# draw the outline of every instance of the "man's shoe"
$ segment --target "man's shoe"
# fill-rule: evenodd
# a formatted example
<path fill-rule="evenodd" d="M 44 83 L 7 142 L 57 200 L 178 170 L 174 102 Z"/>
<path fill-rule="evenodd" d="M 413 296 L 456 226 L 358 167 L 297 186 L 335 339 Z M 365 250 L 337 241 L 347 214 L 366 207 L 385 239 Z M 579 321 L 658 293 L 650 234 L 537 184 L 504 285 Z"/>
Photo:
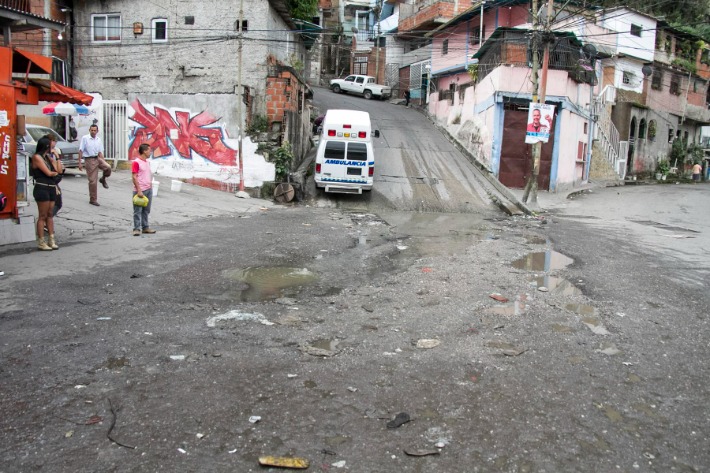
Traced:
<path fill-rule="evenodd" d="M 106 181 L 105 177 L 103 177 L 99 179 L 99 181 L 106 190 L 107 188 L 108 190 L 109 186 Z"/>
<path fill-rule="evenodd" d="M 97 202 L 90 202 L 90 204 L 95 206 L 99 206 L 101 205 Z"/>
<path fill-rule="evenodd" d="M 141 232 L 140 230 L 136 229 L 134 231 L 133 229 L 132 235 L 135 236 L 140 236 Z"/>
<path fill-rule="evenodd" d="M 156 232 L 157 231 L 149 228 L 146 228 L 142 230 L 142 233 L 147 234 L 155 234 Z"/>

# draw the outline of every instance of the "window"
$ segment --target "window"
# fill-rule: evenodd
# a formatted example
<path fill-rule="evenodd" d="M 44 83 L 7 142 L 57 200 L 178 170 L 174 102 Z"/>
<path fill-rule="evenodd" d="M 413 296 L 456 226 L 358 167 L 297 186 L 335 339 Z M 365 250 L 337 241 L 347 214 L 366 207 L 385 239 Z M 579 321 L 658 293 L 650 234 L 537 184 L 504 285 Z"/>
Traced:
<path fill-rule="evenodd" d="M 353 73 L 358 74 L 367 75 L 368 69 L 368 60 L 367 56 L 357 56 L 353 58 L 354 65 L 353 63 Z"/>
<path fill-rule="evenodd" d="M 152 42 L 156 43 L 167 42 L 168 38 L 167 33 L 168 33 L 167 29 L 168 19 L 152 19 Z"/>
<path fill-rule="evenodd" d="M 97 14 L 91 16 L 92 42 L 104 43 L 121 42 L 121 19 L 120 14 Z"/>
<path fill-rule="evenodd" d="M 473 27 L 471 31 L 470 38 L 470 45 L 477 45 L 481 44 L 482 40 L 480 39 L 484 38 L 485 40 L 485 25 L 483 25 L 483 28 L 477 27 Z"/>
<path fill-rule="evenodd" d="M 242 32 L 244 32 L 248 31 L 248 20 L 242 20 Z M 239 20 L 237 20 L 236 22 L 235 20 L 234 27 L 235 31 L 239 32 Z"/>
<path fill-rule="evenodd" d="M 668 133 L 668 142 L 671 143 L 673 142 L 674 138 L 674 130 L 671 128 L 669 128 Z"/>
<path fill-rule="evenodd" d="M 58 57 L 52 56 L 52 72 L 51 76 L 52 80 L 62 85 L 67 85 L 67 74 L 66 65 L 64 61 Z"/>
<path fill-rule="evenodd" d="M 657 130 L 656 120 L 651 120 L 649 121 L 648 132 L 648 139 L 651 141 L 655 141 Z"/>
<path fill-rule="evenodd" d="M 623 76 L 622 80 L 624 84 L 630 84 L 632 81 L 633 74 L 627 71 L 623 71 Z"/>
<path fill-rule="evenodd" d="M 680 95 L 680 80 L 679 76 L 675 75 L 673 75 L 671 79 L 670 88 L 670 93 L 677 95 Z"/>
<path fill-rule="evenodd" d="M 364 143 L 352 142 L 348 143 L 347 152 L 347 159 L 355 161 L 367 161 L 367 145 Z"/>
<path fill-rule="evenodd" d="M 353 73 L 358 74 L 366 75 L 368 71 L 368 63 L 366 62 L 358 62 L 354 63 Z"/>
<path fill-rule="evenodd" d="M 654 70 L 652 78 L 652 83 L 651 85 L 652 89 L 656 90 L 660 90 L 662 87 L 662 83 L 663 75 L 661 71 L 659 70 Z"/>
<path fill-rule="evenodd" d="M 631 35 L 638 36 L 636 37 L 641 37 L 642 29 L 643 28 L 639 25 L 632 24 L 630 30 Z"/>
<path fill-rule="evenodd" d="M 646 120 L 642 118 L 640 122 L 639 131 L 639 139 L 646 139 L 646 133 L 647 129 L 646 124 Z"/>
<path fill-rule="evenodd" d="M 362 84 L 364 83 L 364 77 L 357 77 L 355 81 L 355 83 Z"/>
<path fill-rule="evenodd" d="M 442 55 L 447 55 L 448 53 L 448 47 L 449 41 L 448 39 L 443 41 L 442 50 Z"/>
<path fill-rule="evenodd" d="M 345 142 L 337 141 L 327 141 L 326 146 L 324 152 L 324 159 L 344 159 L 345 155 Z"/>

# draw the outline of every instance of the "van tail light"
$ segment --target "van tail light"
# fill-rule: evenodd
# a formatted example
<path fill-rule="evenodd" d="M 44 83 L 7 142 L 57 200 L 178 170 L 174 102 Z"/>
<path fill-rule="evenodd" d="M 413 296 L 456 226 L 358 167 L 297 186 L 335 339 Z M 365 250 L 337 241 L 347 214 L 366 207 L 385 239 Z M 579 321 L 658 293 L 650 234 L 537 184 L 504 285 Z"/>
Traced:
<path fill-rule="evenodd" d="M 366 138 L 367 136 L 367 132 L 361 131 L 358 134 L 358 138 Z"/>
<path fill-rule="evenodd" d="M 315 170 L 316 173 L 320 174 L 321 172 L 321 165 L 320 163 L 316 163 Z"/>
<path fill-rule="evenodd" d="M 332 129 L 327 130 L 328 136 L 336 136 L 336 130 Z"/>
<path fill-rule="evenodd" d="M 369 168 L 369 172 L 368 173 L 369 177 L 373 177 L 374 175 L 374 166 L 370 166 Z"/>

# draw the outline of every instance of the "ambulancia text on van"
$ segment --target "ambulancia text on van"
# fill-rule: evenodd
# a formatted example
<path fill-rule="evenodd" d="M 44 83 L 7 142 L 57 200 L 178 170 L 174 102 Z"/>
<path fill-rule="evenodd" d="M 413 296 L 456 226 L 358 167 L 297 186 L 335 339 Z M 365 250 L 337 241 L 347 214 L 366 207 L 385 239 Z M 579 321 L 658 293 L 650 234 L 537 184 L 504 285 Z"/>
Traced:
<path fill-rule="evenodd" d="M 324 188 L 326 192 L 360 194 L 364 191 L 369 191 L 373 188 L 375 159 L 372 144 L 372 137 L 379 137 L 379 131 L 372 131 L 369 113 L 363 111 L 345 110 L 328 110 L 322 123 L 322 132 L 316 156 L 315 167 L 315 183 L 318 188 Z"/>

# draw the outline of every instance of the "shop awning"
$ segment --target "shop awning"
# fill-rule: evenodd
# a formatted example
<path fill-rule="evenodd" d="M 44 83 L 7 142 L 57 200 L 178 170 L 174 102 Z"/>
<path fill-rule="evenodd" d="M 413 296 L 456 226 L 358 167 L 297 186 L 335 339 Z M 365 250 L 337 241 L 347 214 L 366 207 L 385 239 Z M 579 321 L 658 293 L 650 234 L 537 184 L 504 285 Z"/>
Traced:
<path fill-rule="evenodd" d="M 94 97 L 77 90 L 47 79 L 29 79 L 29 83 L 39 88 L 39 100 L 51 102 L 64 102 L 72 104 L 91 105 Z"/>
<path fill-rule="evenodd" d="M 12 63 L 12 72 L 15 73 L 27 74 L 31 73 L 44 74 L 52 74 L 52 58 L 33 53 L 15 48 L 13 48 Z"/>

